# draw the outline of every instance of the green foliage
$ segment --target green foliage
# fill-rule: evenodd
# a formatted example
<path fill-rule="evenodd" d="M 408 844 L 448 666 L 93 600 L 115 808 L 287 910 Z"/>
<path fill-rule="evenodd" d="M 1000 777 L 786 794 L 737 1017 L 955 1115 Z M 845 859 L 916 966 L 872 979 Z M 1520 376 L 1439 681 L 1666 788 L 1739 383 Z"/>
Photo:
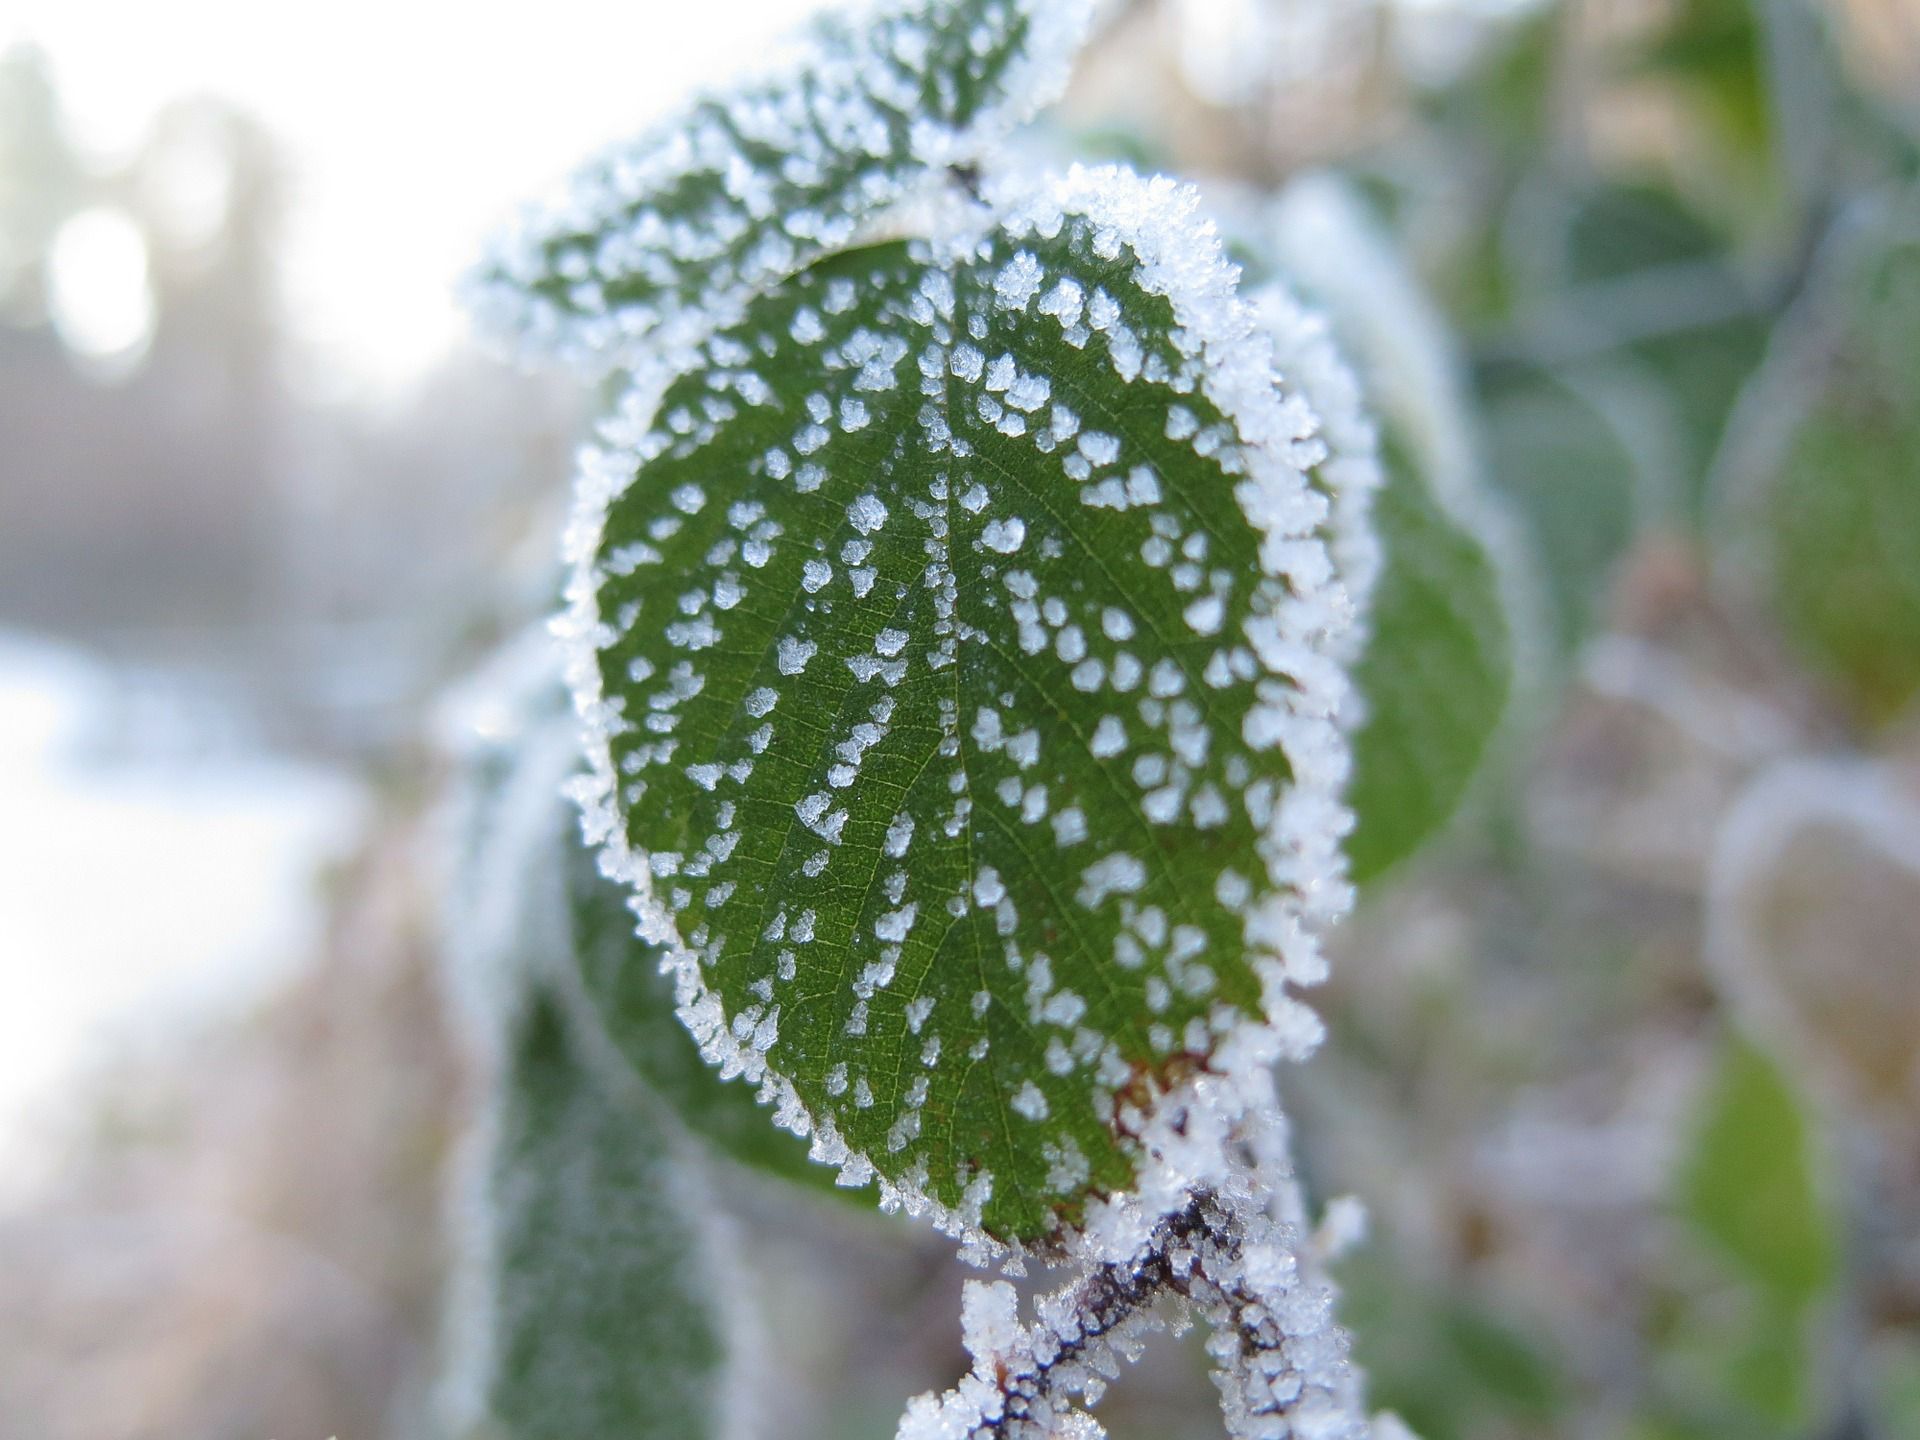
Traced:
<path fill-rule="evenodd" d="M 948 270 L 903 243 L 827 259 L 750 307 L 660 399 L 658 428 L 601 458 L 616 490 L 596 552 L 597 613 L 625 619 L 599 646 L 600 685 L 632 723 L 610 737 L 625 843 L 651 860 L 654 896 L 693 951 L 733 1033 L 793 1085 L 807 1111 L 883 1174 L 957 1209 L 973 1201 L 991 1234 L 1035 1237 L 1097 1189 L 1125 1187 L 1132 1169 L 1107 1105 L 1135 1073 L 1177 1075 L 1220 1007 L 1258 1014 L 1262 983 L 1243 936 L 1263 825 L 1293 776 L 1264 731 L 1251 654 L 1231 639 L 1280 601 L 1236 492 L 1237 420 L 1197 384 L 1199 347 L 1141 259 L 1100 225 L 1070 212 L 1061 226 L 987 234 Z"/>
<path fill-rule="evenodd" d="M 1833 1281 L 1836 1261 L 1830 1221 L 1818 1194 L 1808 1121 L 1776 1063 L 1749 1041 L 1730 1036 L 1703 1104 L 1700 1126 L 1680 1174 L 1679 1204 L 1683 1214 L 1739 1273 L 1788 1312 L 1799 1313 L 1811 1306 Z"/>
<path fill-rule="evenodd" d="M 1638 464 L 1614 424 L 1585 398 L 1547 372 L 1531 368 L 1507 367 L 1483 381 L 1482 402 L 1489 470 L 1498 488 L 1526 520 L 1552 604 L 1555 646 L 1563 656 L 1573 654 L 1603 616 L 1600 612 L 1617 566 L 1636 533 Z"/>
<path fill-rule="evenodd" d="M 479 1220 L 486 1230 L 488 1286 L 481 1434 L 502 1433 L 513 1440 L 574 1440 L 591 1435 L 687 1440 L 722 1435 L 727 1350 L 722 1319 L 716 1312 L 715 1257 L 703 1227 L 708 1206 L 672 1154 L 667 1133 L 644 1103 L 623 1103 L 575 1054 L 560 1004 L 547 992 L 532 993 L 511 1035 Z"/>
<path fill-rule="evenodd" d="M 1280 198 L 1270 239 L 1281 273 L 1325 311 L 1377 417 L 1385 479 L 1370 521 L 1381 546 L 1381 571 L 1366 609 L 1367 645 L 1351 676 L 1364 705 L 1348 792 L 1356 823 L 1347 847 L 1354 881 L 1375 878 L 1438 832 L 1464 797 L 1506 712 L 1512 688 L 1516 621 L 1510 611 L 1516 556 L 1496 532 L 1500 520 L 1482 477 L 1475 420 L 1444 327 L 1406 266 L 1351 192 L 1327 177 L 1298 182 Z"/>
<path fill-rule="evenodd" d="M 1367 1369 L 1373 1402 L 1400 1415 L 1422 1440 L 1468 1440 L 1487 1434 L 1529 1433 L 1564 1413 L 1571 1387 L 1562 1361 L 1542 1335 L 1514 1328 L 1493 1306 L 1467 1292 L 1422 1280 L 1392 1255 L 1390 1241 L 1377 1243 L 1340 1265 L 1345 1314 L 1356 1335 L 1356 1361 Z"/>
<path fill-rule="evenodd" d="M 1772 1058 L 1738 1035 L 1729 1035 L 1702 1105 L 1699 1126 L 1678 1173 L 1678 1209 L 1735 1282 L 1726 1302 L 1717 1307 L 1689 1305 L 1672 1341 L 1670 1359 L 1685 1393 L 1719 1395 L 1723 1412 L 1749 1416 L 1749 1423 L 1790 1433 L 1808 1420 L 1818 1378 L 1814 1308 L 1835 1282 L 1838 1260 L 1833 1221 L 1820 1196 L 1808 1116 Z M 1713 1413 L 1696 1399 L 1688 1409 Z"/>
<path fill-rule="evenodd" d="M 808 1161 L 805 1141 L 772 1125 L 750 1086 L 721 1080 L 677 1017 L 672 981 L 661 971 L 666 952 L 637 936 L 627 888 L 605 878 L 581 835 L 578 807 L 563 791 L 580 767 L 576 724 L 545 635 L 535 632 L 506 647 L 475 683 L 494 717 L 488 740 L 466 748 L 452 828 L 462 848 L 455 858 L 449 936 L 455 989 L 464 993 L 483 1033 L 517 1005 L 519 989 L 532 976 L 594 1037 L 588 1056 L 612 1070 L 610 1083 L 630 1086 L 637 1080 L 698 1142 L 761 1171 L 843 1194 L 830 1170 Z"/>
<path fill-rule="evenodd" d="M 1770 366 L 1763 403 L 1788 407 L 1789 422 L 1767 461 L 1751 479 L 1762 492 L 1774 604 L 1789 637 L 1866 723 L 1883 723 L 1903 712 L 1920 686 L 1920 206 L 1909 194 L 1844 237 L 1812 292 L 1811 308 Z"/>
<path fill-rule="evenodd" d="M 1348 845 L 1351 878 L 1363 884 L 1418 848 L 1454 812 L 1499 723 L 1511 685 L 1511 644 L 1497 576 L 1487 550 L 1439 508 L 1404 448 L 1389 439 L 1385 449 L 1387 483 L 1374 502 L 1374 521 L 1385 555 L 1370 609 L 1371 638 L 1353 676 L 1368 716 L 1355 738 L 1354 774 L 1347 793 L 1357 821 Z"/>

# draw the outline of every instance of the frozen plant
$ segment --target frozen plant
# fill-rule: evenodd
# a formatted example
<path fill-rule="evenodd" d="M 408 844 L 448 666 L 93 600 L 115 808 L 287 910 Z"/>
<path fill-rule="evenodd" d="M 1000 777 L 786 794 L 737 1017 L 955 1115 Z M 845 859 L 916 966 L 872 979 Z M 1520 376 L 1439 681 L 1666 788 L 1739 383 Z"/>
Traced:
<path fill-rule="evenodd" d="M 1322 978 L 1321 938 L 1346 910 L 1354 734 L 1389 727 L 1371 783 L 1379 865 L 1413 844 L 1395 777 L 1456 796 L 1505 699 L 1505 629 L 1473 630 L 1478 705 L 1463 725 L 1424 654 L 1432 605 L 1369 631 L 1359 618 L 1376 584 L 1489 585 L 1487 556 L 1408 471 L 1399 480 L 1415 521 L 1377 538 L 1368 510 L 1386 483 L 1376 428 L 1329 325 L 1278 284 L 1246 298 L 1194 190 L 1111 166 L 1032 174 L 1009 160 L 1007 137 L 1060 91 L 1088 22 L 1087 0 L 889 0 L 825 19 L 779 65 L 591 164 L 498 243 L 472 284 L 476 313 L 514 351 L 617 377 L 624 392 L 582 456 L 566 543 L 565 682 L 572 695 L 571 786 L 599 872 L 552 906 L 628 904 L 638 930 L 587 950 L 579 920 L 552 930 L 556 1008 L 703 1135 L 739 1118 L 640 1038 L 650 973 L 728 1096 L 754 1096 L 830 1176 L 945 1229 L 975 1265 L 1068 1271 L 1027 1321 L 1005 1281 L 973 1283 L 963 1317 L 975 1369 L 951 1392 L 909 1406 L 902 1438 L 1099 1434 L 1087 1410 L 1154 1326 L 1203 1320 L 1231 1435 L 1329 1440 L 1375 1434 L 1295 1182 L 1273 1068 L 1311 1053 L 1321 1025 L 1294 992 Z M 534 1242 L 493 1292 L 543 1292 Z M 687 1436 L 686 1422 L 638 1414 L 632 1433 Z M 1368 664 L 1394 681 L 1374 695 L 1352 683 Z"/>

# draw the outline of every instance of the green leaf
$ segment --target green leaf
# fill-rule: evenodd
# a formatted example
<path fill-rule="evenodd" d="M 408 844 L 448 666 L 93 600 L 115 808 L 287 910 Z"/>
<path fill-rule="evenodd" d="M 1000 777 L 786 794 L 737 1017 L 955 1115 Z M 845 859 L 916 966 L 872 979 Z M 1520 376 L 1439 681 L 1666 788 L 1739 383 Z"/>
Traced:
<path fill-rule="evenodd" d="M 1512 611 L 1514 547 L 1499 535 L 1503 523 L 1480 479 L 1470 418 L 1442 323 L 1357 199 L 1331 178 L 1313 177 L 1292 186 L 1276 207 L 1272 237 L 1282 271 L 1329 314 L 1335 335 L 1358 372 L 1381 425 L 1385 483 L 1372 508 L 1381 553 L 1366 612 L 1367 641 L 1352 676 L 1365 716 L 1354 740 L 1354 771 L 1347 795 L 1356 817 L 1348 852 L 1354 881 L 1370 880 L 1419 847 L 1455 812 L 1507 710 L 1514 669 Z"/>
<path fill-rule="evenodd" d="M 1789 639 L 1864 723 L 1885 724 L 1906 710 L 1920 686 L 1920 200 L 1911 195 L 1857 221 L 1835 244 L 1799 313 L 1790 316 L 1761 377 L 1735 417 L 1760 436 L 1729 469 L 1730 499 L 1745 506 L 1761 532 L 1766 586 Z"/>
<path fill-rule="evenodd" d="M 469 1432 L 533 1440 L 619 1435 L 637 1440 L 692 1440 L 734 1432 L 726 1422 L 728 1352 L 717 1257 L 704 1225 L 711 1203 L 674 1157 L 667 1134 L 646 1104 L 622 1103 L 574 1053 L 559 1001 L 538 989 L 528 996 L 511 1034 L 471 1252 L 466 1256 L 476 1309 L 461 1318 L 476 1329 L 468 1338 Z"/>
<path fill-rule="evenodd" d="M 531 212 L 496 244 L 473 281 L 471 301 L 483 325 L 537 354 L 551 351 L 590 370 L 630 366 L 666 345 L 693 339 L 756 291 L 855 241 L 869 221 L 925 191 L 939 171 L 976 162 L 1059 91 L 1087 25 L 1087 0 L 883 0 L 821 15 L 794 55 L 759 78 L 701 100 L 685 113 L 585 166 L 555 201 Z"/>
<path fill-rule="evenodd" d="M 1305 414 L 1285 407 L 1216 246 L 1180 191 L 1114 171 L 1076 172 L 1047 190 L 1014 194 L 940 248 L 900 242 L 827 259 L 754 304 L 655 396 L 645 385 L 584 470 L 574 589 L 575 679 L 600 792 L 593 821 L 639 896 L 648 933 L 674 949 L 686 1019 L 710 1058 L 775 1086 L 783 1118 L 854 1178 L 1000 1238 L 1035 1238 L 1135 1177 L 1134 1108 L 1205 1061 L 1238 1023 L 1293 1014 L 1277 949 L 1310 978 L 1318 960 L 1295 940 L 1346 901 L 1337 873 L 1340 672 L 1324 653 L 1338 622 L 1318 527 L 1326 512 L 1299 472 Z"/>
<path fill-rule="evenodd" d="M 1457 808 L 1500 721 L 1510 689 L 1512 658 L 1497 574 L 1487 551 L 1440 509 L 1403 448 L 1388 441 L 1387 482 L 1372 512 L 1385 557 L 1370 609 L 1371 639 L 1354 673 L 1355 687 L 1366 699 L 1367 719 L 1355 738 L 1354 774 L 1347 793 L 1357 821 L 1348 845 L 1351 879 L 1363 884 L 1418 848 Z"/>
<path fill-rule="evenodd" d="M 1764 1052 L 1738 1036 L 1729 1036 L 1703 1104 L 1700 1127 L 1680 1174 L 1680 1211 L 1739 1273 L 1789 1313 L 1800 1314 L 1828 1288 L 1835 1275 L 1836 1255 L 1833 1225 L 1818 1194 L 1807 1118 L 1781 1072 Z"/>
<path fill-rule="evenodd" d="M 1674 1269 L 1680 1277 L 1656 1356 L 1660 1410 L 1685 1431 L 1706 1436 L 1787 1436 L 1817 1430 L 1814 1405 L 1819 1396 L 1818 1304 L 1837 1274 L 1836 1229 L 1819 1196 L 1808 1116 L 1774 1060 L 1743 1036 L 1727 1033 L 1676 1178 L 1676 1208 L 1706 1253 L 1676 1255 Z M 1698 1260 L 1713 1262 L 1703 1273 Z"/>

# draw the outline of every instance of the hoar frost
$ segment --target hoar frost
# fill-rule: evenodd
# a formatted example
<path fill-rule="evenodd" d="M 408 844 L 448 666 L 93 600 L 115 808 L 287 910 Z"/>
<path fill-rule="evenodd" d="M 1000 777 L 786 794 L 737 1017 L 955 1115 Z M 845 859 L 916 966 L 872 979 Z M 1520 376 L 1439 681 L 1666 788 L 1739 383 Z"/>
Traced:
<path fill-rule="evenodd" d="M 823 37 L 786 71 L 585 172 L 567 201 L 532 219 L 497 254 L 481 302 L 527 343 L 636 378 L 581 468 L 568 544 L 568 677 L 585 730 L 588 773 L 574 788 L 605 870 L 633 890 L 642 935 L 669 955 L 680 1016 L 722 1076 L 744 1078 L 822 1161 L 963 1238 L 970 1258 L 1068 1260 L 1082 1273 L 1024 1325 L 998 1287 L 968 1293 L 975 1374 L 947 1398 L 918 1401 L 902 1436 L 1097 1434 L 1082 1412 L 1167 1296 L 1204 1314 L 1233 1435 L 1355 1437 L 1367 1430 L 1321 1278 L 1302 1270 L 1302 1223 L 1269 1067 L 1313 1048 L 1319 1025 L 1289 992 L 1322 976 L 1317 937 L 1349 904 L 1341 857 L 1351 582 L 1366 588 L 1364 466 L 1339 463 L 1371 438 L 1309 322 L 1257 324 L 1189 190 L 1104 167 L 1045 181 L 985 179 L 980 201 L 929 209 L 930 235 L 832 255 L 942 166 L 976 158 L 1059 81 L 1086 7 L 1038 0 L 883 5 Z M 717 187 L 724 198 L 688 217 L 678 197 Z M 772 168 L 739 152 L 736 135 L 786 159 Z M 1050 379 L 1070 362 L 1078 378 L 1070 407 Z M 1274 341 L 1300 339 L 1275 382 Z M 1331 397 L 1325 435 L 1305 390 Z M 816 1024 L 782 1028 L 804 997 Z"/>

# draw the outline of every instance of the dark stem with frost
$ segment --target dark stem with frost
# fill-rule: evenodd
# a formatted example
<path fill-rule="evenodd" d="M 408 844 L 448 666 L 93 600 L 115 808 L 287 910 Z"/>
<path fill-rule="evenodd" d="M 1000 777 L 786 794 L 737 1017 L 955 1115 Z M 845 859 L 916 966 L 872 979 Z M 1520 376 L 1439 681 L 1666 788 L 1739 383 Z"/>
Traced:
<path fill-rule="evenodd" d="M 1078 1320 L 1078 1335 L 1061 1338 L 1056 1353 L 1046 1358 L 1036 1357 L 1032 1370 L 1016 1375 L 1003 1365 L 998 1372 L 1005 1404 L 1000 1416 L 978 1425 L 969 1438 L 1018 1437 L 1033 1423 L 1045 1424 L 1058 1378 L 1068 1372 L 1075 1376 L 1060 1388 L 1083 1393 L 1087 1385 L 1081 1366 L 1094 1347 L 1125 1329 L 1168 1293 L 1188 1297 L 1189 1277 L 1178 1270 L 1172 1256 L 1197 1241 L 1207 1232 L 1208 1196 L 1202 1193 L 1157 1225 L 1145 1256 L 1133 1264 L 1104 1264 L 1061 1293 L 1057 1300 Z"/>
<path fill-rule="evenodd" d="M 1350 1388 L 1344 1338 L 1331 1323 L 1325 1284 L 1297 1268 L 1297 1238 L 1263 1209 L 1248 1210 L 1212 1190 L 1200 1190 L 1178 1211 L 1159 1221 L 1143 1251 L 1128 1262 L 1103 1263 L 1037 1304 L 1038 1323 L 987 1354 L 974 1347 L 977 1420 L 963 1432 L 969 1440 L 1038 1440 L 1061 1435 L 1097 1434 L 1088 1417 L 1072 1408 L 1073 1396 L 1093 1405 L 1141 1331 L 1156 1327 L 1155 1304 L 1168 1295 L 1201 1311 L 1215 1334 L 1209 1346 L 1232 1435 L 1261 1434 L 1276 1416 L 1290 1435 L 1298 1422 L 1327 1435 L 1354 1436 L 1366 1433 Z"/>

